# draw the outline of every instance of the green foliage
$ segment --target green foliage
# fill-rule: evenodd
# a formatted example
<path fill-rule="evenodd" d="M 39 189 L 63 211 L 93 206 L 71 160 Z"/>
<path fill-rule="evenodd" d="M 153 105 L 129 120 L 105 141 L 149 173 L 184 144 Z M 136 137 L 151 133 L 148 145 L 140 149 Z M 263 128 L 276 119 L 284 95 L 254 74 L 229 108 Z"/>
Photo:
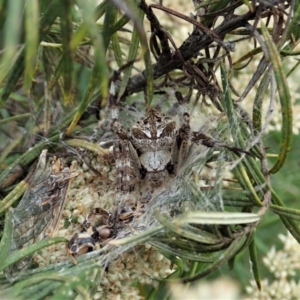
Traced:
<path fill-rule="evenodd" d="M 127 249 L 146 242 L 154 246 L 175 265 L 173 274 L 161 280 L 157 289 L 136 282 L 136 286 L 149 299 L 170 298 L 166 282 L 192 282 L 211 274 L 227 263 L 232 267 L 238 254 L 248 248 L 255 280 L 260 288 L 259 260 L 260 250 L 268 247 L 260 237 L 258 223 L 270 220 L 267 211 L 277 214 L 287 230 L 300 242 L 300 211 L 295 207 L 291 208 L 285 193 L 276 189 L 278 177 L 284 170 L 292 145 L 293 121 L 293 98 L 288 83 L 300 62 L 286 71 L 284 63 L 288 56 L 298 56 L 299 30 L 298 19 L 300 8 L 296 0 L 293 7 L 268 7 L 264 2 L 206 1 L 195 7 L 198 17 L 190 18 L 188 10 L 182 12 L 167 5 L 150 5 L 143 0 L 103 1 L 97 5 L 92 1 L 27 0 L 19 1 L 1 0 L 0 5 L 0 119 L 1 164 L 0 183 L 1 200 L 0 212 L 4 221 L 1 238 L 0 269 L 4 269 L 24 257 L 52 244 L 65 242 L 65 238 L 53 238 L 42 241 L 9 254 L 13 231 L 10 207 L 18 201 L 30 183 L 24 177 L 43 149 L 50 148 L 52 153 L 69 147 L 84 149 L 101 156 L 109 154 L 90 139 L 99 120 L 107 121 L 106 111 L 110 109 L 109 86 L 112 77 L 117 77 L 118 102 L 123 104 L 131 96 L 128 102 L 141 105 L 132 94 L 144 91 L 144 107 L 149 108 L 155 101 L 155 90 L 171 94 L 179 88 L 196 108 L 201 95 L 205 106 L 209 102 L 213 109 L 225 115 L 228 131 L 223 134 L 235 147 L 248 151 L 240 158 L 235 154 L 226 152 L 225 159 L 236 164 L 232 171 L 235 180 L 227 191 L 216 179 L 212 191 L 207 193 L 191 182 L 188 189 L 195 204 L 220 195 L 222 202 L 228 211 L 190 212 L 171 219 L 155 211 L 159 225 L 136 235 L 112 241 L 112 245 L 123 246 Z M 95 295 L 102 272 L 96 252 L 78 259 L 78 266 L 66 261 L 58 265 L 28 270 L 14 283 L 9 283 L 1 274 L 0 283 L 3 293 L 19 299 L 74 299 L 78 296 L 89 300 Z M 270 135 L 265 126 L 270 123 L 276 96 L 279 100 L 277 111 L 281 113 L 280 129 L 277 135 L 280 142 L 275 161 L 270 160 L 262 137 Z M 175 36 L 176 19 L 183 21 L 192 33 L 184 37 L 181 45 Z M 249 80 L 246 86 L 237 91 L 231 81 L 245 70 L 249 73 Z M 256 41 L 232 63 L 232 42 L 239 34 L 244 37 L 235 41 L 235 49 L 242 49 L 251 39 Z M 210 153 L 206 160 L 197 161 L 198 165 L 213 162 L 222 170 L 221 163 Z M 171 26 L 165 25 L 158 15 L 162 10 L 171 21 Z M 256 69 L 247 68 L 251 60 L 259 62 Z M 238 260 L 236 264 L 238 271 L 242 264 Z M 173 106 L 167 101 L 160 106 Z M 248 109 L 241 106 L 247 101 Z M 186 173 L 191 174 L 192 166 Z M 250 91 L 254 97 L 249 99 Z"/>

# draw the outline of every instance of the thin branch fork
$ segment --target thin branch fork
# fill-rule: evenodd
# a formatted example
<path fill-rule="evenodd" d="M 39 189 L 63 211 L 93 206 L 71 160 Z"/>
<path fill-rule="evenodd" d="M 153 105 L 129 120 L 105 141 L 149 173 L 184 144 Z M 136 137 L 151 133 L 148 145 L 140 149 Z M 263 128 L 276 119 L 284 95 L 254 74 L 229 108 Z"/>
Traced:
<path fill-rule="evenodd" d="M 153 78 L 156 79 L 176 69 L 181 69 L 183 65 L 182 57 L 186 61 L 198 54 L 200 50 L 205 48 L 209 46 L 213 41 L 211 34 L 200 35 L 198 26 L 187 39 L 183 43 L 178 49 L 181 54 L 181 58 L 176 52 L 172 54 L 170 60 L 160 60 L 155 64 L 153 66 Z M 255 17 L 255 13 L 250 11 L 245 14 L 241 16 L 238 16 L 233 19 L 219 25 L 214 31 L 215 35 L 219 37 L 224 36 L 231 31 L 244 26 L 247 22 Z M 139 74 L 134 76 L 129 80 L 126 90 L 124 94 L 125 97 L 134 93 L 141 91 L 145 88 L 146 84 L 144 73 L 144 71 Z"/>

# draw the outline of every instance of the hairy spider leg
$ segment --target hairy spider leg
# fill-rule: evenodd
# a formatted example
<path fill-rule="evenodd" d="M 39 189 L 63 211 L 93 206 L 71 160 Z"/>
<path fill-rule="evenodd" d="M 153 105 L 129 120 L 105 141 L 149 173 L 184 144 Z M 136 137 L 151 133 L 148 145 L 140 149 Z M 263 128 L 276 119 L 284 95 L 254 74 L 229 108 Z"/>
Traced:
<path fill-rule="evenodd" d="M 187 110 L 186 103 L 181 93 L 178 90 L 175 95 L 179 104 L 178 111 L 179 123 L 179 127 L 174 144 L 172 151 L 172 156 L 173 172 L 176 174 L 178 170 L 184 163 L 190 152 L 190 149 L 192 145 L 191 140 L 190 116 Z"/>
<path fill-rule="evenodd" d="M 133 174 L 137 176 L 140 168 L 139 159 L 130 141 L 130 136 L 123 127 L 118 120 L 119 116 L 119 110 L 117 101 L 116 88 L 113 80 L 110 87 L 110 103 L 112 122 L 112 129 L 119 139 L 115 143 L 113 149 L 113 154 L 115 159 L 116 171 L 117 174 L 116 179 L 116 189 L 115 206 L 115 210 L 113 214 L 113 231 L 114 237 L 117 232 L 117 228 L 120 218 L 121 212 L 126 202 L 130 197 L 129 193 L 131 188 L 135 181 L 131 175 Z"/>
<path fill-rule="evenodd" d="M 202 132 L 193 132 L 192 142 L 200 143 L 205 146 L 211 148 L 224 148 L 229 150 L 235 153 L 236 155 L 240 156 L 241 152 L 246 154 L 251 155 L 249 152 L 239 148 L 238 147 L 230 146 L 225 143 L 221 142 L 214 138 L 210 137 Z M 181 128 L 185 130 L 186 132 L 186 133 L 182 132 L 182 134 L 186 134 L 187 130 L 191 135 L 190 127 L 189 122 L 190 124 L 190 117 L 187 111 L 184 100 L 181 93 L 178 90 L 175 94 L 175 95 L 180 105 L 179 106 L 180 112 L 179 116 L 181 119 L 180 121 L 182 124 Z"/>
<path fill-rule="evenodd" d="M 179 116 L 180 128 L 184 127 L 186 131 L 190 130 L 190 116 L 187 109 L 186 105 L 186 101 L 184 99 L 182 95 L 178 90 L 177 92 L 176 90 L 175 95 L 179 104 Z"/>

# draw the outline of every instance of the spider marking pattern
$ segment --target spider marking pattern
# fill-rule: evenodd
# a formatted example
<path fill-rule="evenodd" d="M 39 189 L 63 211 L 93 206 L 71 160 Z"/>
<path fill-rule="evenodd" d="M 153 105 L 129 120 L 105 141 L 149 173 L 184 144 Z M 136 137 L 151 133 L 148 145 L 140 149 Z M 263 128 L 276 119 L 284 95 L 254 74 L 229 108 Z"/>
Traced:
<path fill-rule="evenodd" d="M 64 205 L 69 185 L 70 179 L 78 174 L 75 172 L 71 172 L 69 168 L 62 168 L 61 162 L 59 158 L 53 157 L 51 164 L 47 157 L 47 150 L 43 150 L 39 158 L 38 164 L 33 174 L 29 179 L 28 183 L 28 187 L 16 208 L 12 209 L 13 223 L 13 237 L 10 249 L 11 252 L 32 244 L 37 241 L 53 235 L 59 222 Z M 6 274 L 8 278 L 12 279 L 30 264 L 32 256 L 28 256 L 22 260 L 7 269 Z"/>

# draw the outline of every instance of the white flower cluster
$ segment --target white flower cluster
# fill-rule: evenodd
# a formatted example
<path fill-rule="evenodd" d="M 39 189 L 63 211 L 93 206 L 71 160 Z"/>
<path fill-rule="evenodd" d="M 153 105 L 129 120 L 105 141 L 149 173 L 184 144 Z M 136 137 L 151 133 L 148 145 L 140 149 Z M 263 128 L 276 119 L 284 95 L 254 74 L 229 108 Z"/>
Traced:
<path fill-rule="evenodd" d="M 295 279 L 296 275 L 299 274 L 300 268 L 300 250 L 298 242 L 289 234 L 287 236 L 280 234 L 279 239 L 283 242 L 284 246 L 282 250 L 276 250 L 274 245 L 263 260 L 264 263 L 275 278 L 273 280 L 267 279 L 263 279 L 261 283 L 261 291 L 258 290 L 254 280 L 251 281 L 249 286 L 246 289 L 248 296 L 243 300 L 265 300 L 270 299 L 274 300 L 289 299 L 300 299 L 300 284 L 299 280 Z"/>
<path fill-rule="evenodd" d="M 98 291 L 94 298 L 97 299 L 110 299 L 117 300 L 125 299 L 123 300 L 132 299 L 143 299 L 138 289 L 139 288 L 134 286 L 137 281 L 142 285 L 149 285 L 154 287 L 154 288 L 158 286 L 159 282 L 158 280 L 164 278 L 169 275 L 172 271 L 170 268 L 170 261 L 158 252 L 154 247 L 147 245 L 135 249 L 134 252 L 127 253 L 109 265 L 107 272 L 104 272 Z"/>
<path fill-rule="evenodd" d="M 172 299 L 175 300 L 187 299 L 192 300 L 205 300 L 209 299 L 218 300 L 235 300 L 239 299 L 240 293 L 240 288 L 239 283 L 229 278 L 224 276 L 214 280 L 208 281 L 201 280 L 195 283 L 191 286 L 184 285 L 180 284 L 174 284 L 170 285 L 170 289 L 172 293 Z"/>

